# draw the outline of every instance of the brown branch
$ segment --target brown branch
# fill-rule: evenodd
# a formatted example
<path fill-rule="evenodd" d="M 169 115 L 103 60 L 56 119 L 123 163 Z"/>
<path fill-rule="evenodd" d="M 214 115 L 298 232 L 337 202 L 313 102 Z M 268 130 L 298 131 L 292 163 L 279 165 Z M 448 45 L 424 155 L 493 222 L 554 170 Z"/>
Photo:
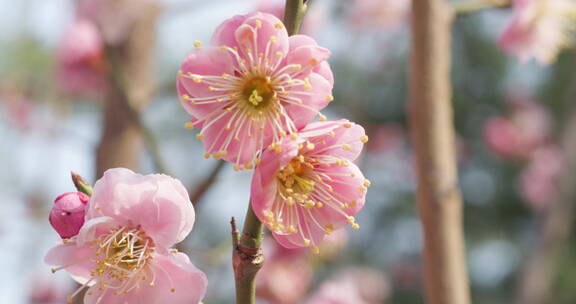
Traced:
<path fill-rule="evenodd" d="M 411 134 L 416 155 L 416 167 L 418 182 L 417 197 L 424 238 L 424 274 L 427 303 L 436 304 L 466 304 L 470 302 L 462 223 L 462 202 L 458 184 L 450 82 L 452 10 L 444 0 L 419 0 L 413 2 L 412 15 L 412 41 L 409 114 Z"/>
<path fill-rule="evenodd" d="M 147 5 L 140 8 L 139 15 L 132 26 L 132 30 L 123 41 L 113 45 L 107 44 L 104 49 L 109 63 L 109 76 L 104 105 L 104 126 L 100 142 L 97 149 L 97 177 L 101 176 L 106 169 L 113 167 L 125 167 L 133 169 L 138 168 L 140 150 L 143 144 L 143 139 L 149 140 L 150 136 L 144 130 L 140 117 L 140 112 L 148 103 L 153 91 L 153 50 L 156 20 L 160 9 L 157 5 Z"/>

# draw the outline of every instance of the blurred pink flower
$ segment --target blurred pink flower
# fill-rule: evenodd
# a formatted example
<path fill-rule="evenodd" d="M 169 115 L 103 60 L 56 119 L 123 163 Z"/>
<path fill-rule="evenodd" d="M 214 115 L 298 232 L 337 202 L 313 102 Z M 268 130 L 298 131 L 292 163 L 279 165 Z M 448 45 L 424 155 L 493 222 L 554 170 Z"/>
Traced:
<path fill-rule="evenodd" d="M 195 218 L 194 211 L 185 188 L 179 181 L 165 175 L 138 175 L 127 169 L 119 168 L 108 170 L 96 184 L 86 212 L 85 223 L 78 235 L 51 249 L 44 258 L 47 264 L 59 266 L 52 271 L 66 269 L 74 279 L 83 285 L 68 300 L 85 287 L 89 287 L 83 302 L 89 304 L 98 303 L 115 304 L 134 303 L 147 304 L 164 302 L 169 303 L 198 303 L 204 296 L 207 284 L 206 276 L 191 263 L 187 256 L 169 248 L 174 244 L 183 240 L 191 231 Z"/>
<path fill-rule="evenodd" d="M 541 211 L 551 204 L 556 197 L 558 189 L 557 181 L 564 165 L 564 159 L 562 151 L 560 147 L 553 145 L 549 145 L 537 149 L 531 158 L 529 164 L 521 173 L 519 183 L 519 190 L 521 195 L 528 204 L 536 211 Z"/>
<path fill-rule="evenodd" d="M 105 43 L 111 45 L 115 45 L 125 40 L 128 35 L 132 30 L 133 26 L 141 16 L 147 12 L 146 8 L 159 8 L 160 4 L 159 0 L 80 0 L 78 6 L 77 15 L 88 20 L 96 24 L 101 33 L 102 38 Z"/>
<path fill-rule="evenodd" d="M 106 65 L 103 55 L 103 45 L 98 31 L 95 25 L 90 21 L 83 19 L 77 19 L 70 25 L 58 47 L 57 56 L 57 74 L 58 82 L 63 90 L 73 94 L 86 94 L 90 95 L 100 93 L 105 86 L 105 77 Z"/>
<path fill-rule="evenodd" d="M 24 132 L 30 130 L 33 125 L 33 120 L 32 115 L 34 111 L 34 107 L 29 98 L 24 95 L 24 93 L 7 85 L 0 84 L 0 101 L 5 111 L 7 121 L 16 128 Z"/>
<path fill-rule="evenodd" d="M 352 268 L 343 270 L 336 274 L 329 280 L 325 282 L 320 286 L 318 291 L 311 296 L 304 304 L 378 304 L 385 303 L 390 294 L 390 286 L 384 274 L 376 270 L 364 268 Z"/>
<path fill-rule="evenodd" d="M 278 245 L 275 240 L 266 239 L 262 246 L 266 260 L 266 264 L 258 274 L 256 285 L 258 297 L 269 301 L 275 304 L 293 304 L 300 303 L 307 291 L 313 278 L 313 270 L 310 263 L 308 251 L 301 249 L 288 249 Z"/>
<path fill-rule="evenodd" d="M 294 133 L 312 120 L 332 99 L 333 76 L 327 61 L 330 51 L 317 45 L 312 38 L 302 35 L 288 36 L 287 31 L 279 19 L 270 14 L 254 13 L 243 16 L 236 16 L 226 21 L 217 28 L 212 39 L 211 46 L 203 47 L 196 43 L 197 48 L 184 60 L 178 75 L 177 86 L 181 103 L 193 119 L 187 126 L 203 128 L 197 138 L 202 139 L 206 150 L 206 157 L 222 158 L 235 164 L 234 169 L 250 169 L 258 162 L 261 151 L 268 146 L 273 149 L 279 147 L 282 138 Z"/>
<path fill-rule="evenodd" d="M 66 302 L 66 296 L 72 289 L 71 281 L 62 282 L 47 276 L 44 272 L 40 273 L 34 272 L 30 278 L 29 289 L 28 304 L 60 304 Z"/>
<path fill-rule="evenodd" d="M 527 100 L 520 102 L 513 102 L 510 117 L 492 117 L 486 122 L 484 130 L 484 137 L 489 147 L 496 153 L 503 157 L 524 159 L 528 158 L 535 149 L 545 143 L 551 132 L 552 124 L 551 117 L 544 107 L 537 103 Z"/>
<path fill-rule="evenodd" d="M 253 177 L 251 189 L 252 206 L 257 216 L 270 230 L 278 242 L 285 247 L 292 248 L 312 246 L 313 252 L 319 253 L 319 244 L 326 235 L 348 223 L 354 228 L 360 228 L 353 217 L 364 205 L 367 187 L 371 184 L 353 162 L 360 153 L 364 143 L 368 140 L 362 127 L 345 120 L 318 122 L 310 124 L 296 134 L 283 139 L 275 148 L 264 151 L 261 163 L 257 166 Z"/>
<path fill-rule="evenodd" d="M 367 145 L 366 149 L 371 152 L 384 152 L 396 149 L 399 149 L 405 146 L 407 141 L 407 136 L 405 128 L 401 125 L 397 123 L 387 123 L 376 125 L 369 129 L 371 141 Z"/>
<path fill-rule="evenodd" d="M 389 30 L 394 30 L 403 23 L 407 22 L 411 6 L 411 0 L 353 0 L 351 5 L 349 8 L 349 21 L 353 26 L 360 27 L 372 27 L 376 29 Z"/>
<path fill-rule="evenodd" d="M 505 51 L 518 57 L 520 61 L 525 62 L 533 58 L 541 64 L 551 64 L 555 59 L 561 49 L 570 45 L 573 43 L 574 27 L 576 20 L 576 1 L 570 0 L 513 0 L 514 12 L 511 21 L 499 38 L 499 44 Z"/>
<path fill-rule="evenodd" d="M 56 198 L 52 209 L 49 216 L 49 220 L 51 225 L 63 239 L 70 238 L 77 235 L 84 223 L 84 219 L 86 206 L 90 198 L 88 195 L 80 192 L 69 192 L 61 195 Z"/>
<path fill-rule="evenodd" d="M 349 238 L 348 232 L 343 229 L 339 229 L 326 236 L 319 246 L 320 251 L 319 258 L 325 261 L 328 261 L 336 259 L 339 253 L 347 246 Z"/>

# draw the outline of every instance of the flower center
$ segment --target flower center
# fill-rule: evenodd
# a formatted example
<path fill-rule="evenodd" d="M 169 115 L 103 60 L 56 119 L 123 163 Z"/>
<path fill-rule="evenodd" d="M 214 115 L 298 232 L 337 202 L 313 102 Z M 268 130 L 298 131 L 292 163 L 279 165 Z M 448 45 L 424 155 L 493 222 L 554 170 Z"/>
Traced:
<path fill-rule="evenodd" d="M 97 250 L 95 263 L 98 265 L 91 274 L 100 277 L 104 276 L 108 279 L 117 280 L 121 282 L 131 279 L 134 275 L 140 272 L 148 263 L 152 259 L 152 255 L 154 248 L 152 240 L 146 236 L 143 232 L 138 229 L 128 229 L 124 227 L 113 230 L 108 234 L 102 235 L 93 242 Z"/>
<path fill-rule="evenodd" d="M 282 186 L 281 189 L 290 207 L 296 203 L 302 204 L 306 208 L 312 208 L 316 203 L 308 198 L 308 194 L 313 191 L 316 183 L 309 177 L 313 176 L 310 174 L 313 167 L 311 163 L 307 162 L 302 155 L 291 160 L 290 163 L 277 173 L 277 178 Z"/>
<path fill-rule="evenodd" d="M 255 108 L 259 109 L 267 107 L 275 97 L 274 91 L 268 79 L 263 77 L 254 77 L 246 82 L 243 87 L 241 91 L 243 99 L 249 104 Z"/>

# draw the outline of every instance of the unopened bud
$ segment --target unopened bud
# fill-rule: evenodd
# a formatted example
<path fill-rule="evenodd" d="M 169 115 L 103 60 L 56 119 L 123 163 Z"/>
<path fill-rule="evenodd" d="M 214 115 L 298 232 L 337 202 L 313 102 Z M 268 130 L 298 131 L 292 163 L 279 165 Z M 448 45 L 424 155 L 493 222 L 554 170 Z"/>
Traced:
<path fill-rule="evenodd" d="M 52 209 L 49 216 L 49 220 L 52 226 L 62 238 L 70 238 L 78 234 L 79 231 L 83 225 L 84 221 L 85 210 L 90 197 L 82 192 L 69 192 L 61 195 L 56 198 Z"/>

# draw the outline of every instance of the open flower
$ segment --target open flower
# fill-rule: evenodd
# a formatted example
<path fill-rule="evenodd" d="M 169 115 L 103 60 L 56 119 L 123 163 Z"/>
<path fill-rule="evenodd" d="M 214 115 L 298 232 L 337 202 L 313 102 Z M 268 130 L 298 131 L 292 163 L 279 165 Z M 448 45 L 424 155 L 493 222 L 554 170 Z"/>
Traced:
<path fill-rule="evenodd" d="M 224 22 L 215 32 L 210 46 L 203 47 L 197 42 L 197 48 L 185 59 L 178 74 L 177 87 L 182 105 L 193 118 L 187 126 L 203 128 L 197 137 L 203 141 L 206 151 L 205 157 L 221 158 L 235 163 L 234 169 L 250 169 L 258 162 L 261 151 L 267 147 L 278 147 L 281 140 L 306 125 L 332 100 L 333 75 L 327 62 L 330 51 L 317 45 L 312 38 L 302 35 L 289 36 L 281 21 L 271 14 L 253 13 L 245 16 L 236 16 Z"/>
<path fill-rule="evenodd" d="M 106 65 L 104 57 L 104 46 L 97 28 L 95 24 L 86 19 L 78 18 L 70 26 L 64 35 L 58 47 L 57 56 L 57 65 L 58 63 L 57 75 L 58 83 L 62 89 L 68 93 L 83 95 L 99 94 L 105 86 L 105 79 Z"/>
<path fill-rule="evenodd" d="M 500 46 L 507 52 L 518 56 L 520 60 L 524 62 L 534 57 L 540 64 L 549 64 L 553 62 L 561 49 L 570 45 L 574 41 L 573 38 L 576 21 L 576 1 L 572 0 L 514 0 L 514 14 L 510 23 L 502 34 L 499 40 Z"/>
<path fill-rule="evenodd" d="M 362 127 L 345 120 L 311 123 L 298 133 L 283 139 L 277 147 L 264 151 L 261 163 L 256 167 L 252 182 L 251 190 L 252 206 L 257 216 L 272 232 L 278 242 L 288 248 L 312 246 L 312 252 L 319 253 L 318 245 L 325 235 L 348 223 L 354 228 L 360 228 L 353 217 L 364 205 L 366 190 L 370 183 L 352 161 L 357 158 L 364 144 L 368 139 Z"/>
<path fill-rule="evenodd" d="M 207 284 L 206 276 L 191 263 L 187 256 L 169 248 L 174 244 L 183 240 L 191 231 L 194 221 L 194 210 L 183 185 L 178 181 L 165 175 L 138 175 L 127 169 L 109 169 L 96 184 L 86 212 L 85 222 L 77 235 L 50 250 L 44 259 L 48 264 L 57 266 L 53 271 L 65 269 L 83 286 L 67 299 L 71 302 L 73 296 L 86 287 L 90 287 L 86 293 L 84 303 L 90 304 L 95 303 L 117 304 L 132 303 L 148 304 L 157 303 L 198 303 L 204 296 Z"/>

